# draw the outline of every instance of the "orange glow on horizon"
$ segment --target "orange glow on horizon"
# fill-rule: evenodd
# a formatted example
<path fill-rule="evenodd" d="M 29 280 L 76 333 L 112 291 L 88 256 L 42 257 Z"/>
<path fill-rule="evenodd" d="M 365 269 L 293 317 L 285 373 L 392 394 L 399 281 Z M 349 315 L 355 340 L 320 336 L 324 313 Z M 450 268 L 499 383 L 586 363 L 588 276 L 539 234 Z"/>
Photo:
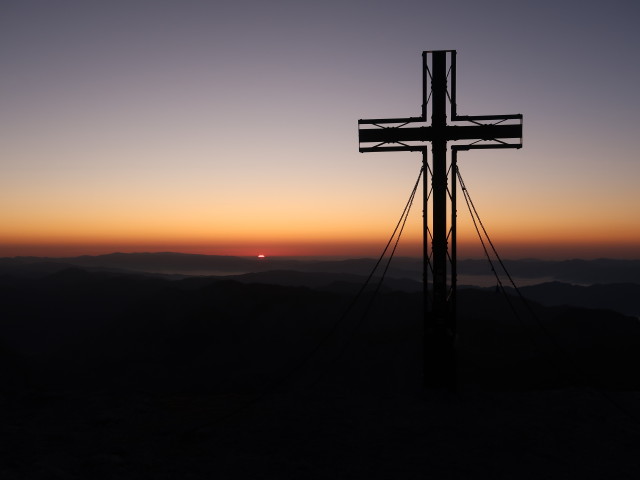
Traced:
<path fill-rule="evenodd" d="M 273 214 L 256 216 L 241 210 L 234 215 L 226 211 L 189 208 L 185 205 L 162 208 L 149 204 L 148 210 L 137 206 L 110 211 L 88 211 L 79 206 L 76 211 L 40 208 L 37 212 L 22 216 L 18 210 L 5 208 L 4 230 L 0 239 L 0 256 L 45 256 L 56 257 L 106 254 L 116 252 L 175 252 L 256 257 L 258 251 L 267 256 L 329 256 L 378 257 L 386 244 L 397 219 L 397 211 L 376 209 L 376 205 L 363 205 L 354 222 L 353 212 L 342 212 L 336 205 L 323 204 L 318 211 L 281 211 L 274 207 Z M 595 229 L 591 218 L 568 215 L 552 218 L 544 213 L 526 215 L 505 208 L 483 219 L 500 254 L 505 258 L 640 258 L 640 228 L 623 216 L 617 218 L 607 217 L 607 227 Z M 414 208 L 396 255 L 422 257 L 422 221 L 420 208 Z M 460 211 L 458 219 L 458 258 L 482 258 L 483 252 L 473 227 L 465 212 Z"/>
<path fill-rule="evenodd" d="M 256 249 L 267 253 L 259 254 L 259 258 L 286 256 L 303 256 L 378 257 L 387 241 L 372 242 L 340 241 L 323 242 L 309 240 L 305 242 L 264 241 L 254 242 L 249 241 L 235 242 L 124 242 L 52 242 L 43 240 L 39 242 L 27 242 L 10 244 L 4 243 L 0 245 L 0 257 L 27 256 L 60 257 L 86 255 L 99 255 L 117 252 L 127 253 L 142 252 L 176 252 L 196 254 L 256 257 Z M 640 259 L 640 244 L 632 241 L 608 242 L 568 241 L 564 242 L 534 241 L 519 241 L 507 242 L 494 240 L 494 244 L 503 258 L 529 258 L 552 259 L 585 258 L 615 258 Z M 482 258 L 484 254 L 481 245 L 478 241 L 460 240 L 458 244 L 458 258 Z M 422 257 L 421 241 L 409 241 L 401 242 L 396 255 L 401 256 Z"/>

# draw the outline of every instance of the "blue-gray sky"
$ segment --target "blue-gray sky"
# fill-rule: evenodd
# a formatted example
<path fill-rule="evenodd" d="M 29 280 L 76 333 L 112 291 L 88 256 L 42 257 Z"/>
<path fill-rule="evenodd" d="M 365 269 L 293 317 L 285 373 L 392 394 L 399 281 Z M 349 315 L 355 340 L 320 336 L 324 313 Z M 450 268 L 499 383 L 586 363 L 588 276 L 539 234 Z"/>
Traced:
<path fill-rule="evenodd" d="M 378 254 L 402 209 L 421 164 L 419 154 L 358 154 L 356 119 L 418 115 L 420 109 L 421 51 L 453 48 L 458 51 L 458 107 L 460 114 L 525 114 L 523 150 L 472 152 L 461 157 L 462 174 L 490 231 L 509 256 L 605 256 L 640 257 L 640 190 L 636 186 L 640 173 L 637 149 L 640 71 L 639 5 L 631 1 L 452 1 L 205 1 L 183 0 L 130 1 L 4 0 L 0 7 L 0 255 L 102 253 L 117 250 L 175 250 L 230 254 Z M 416 207 L 404 253 L 419 253 L 420 211 Z M 464 211 L 460 212 L 462 256 L 477 255 Z"/>

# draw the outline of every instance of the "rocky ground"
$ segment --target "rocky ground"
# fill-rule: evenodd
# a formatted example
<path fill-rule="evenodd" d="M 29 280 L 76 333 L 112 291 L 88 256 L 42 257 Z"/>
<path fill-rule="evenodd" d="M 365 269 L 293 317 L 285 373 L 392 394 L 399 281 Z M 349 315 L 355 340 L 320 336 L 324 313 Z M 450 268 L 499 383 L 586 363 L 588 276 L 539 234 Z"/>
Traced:
<path fill-rule="evenodd" d="M 2 395 L 1 479 L 257 479 L 261 478 L 350 479 L 472 479 L 476 478 L 533 479 L 636 479 L 640 473 L 640 425 L 638 421 L 640 394 L 631 392 L 603 394 L 589 389 L 570 389 L 517 393 L 463 391 L 456 393 L 431 391 L 392 393 L 338 389 L 331 391 L 316 388 L 263 395 L 207 393 L 196 394 L 68 391 L 48 392 L 7 392 Z"/>

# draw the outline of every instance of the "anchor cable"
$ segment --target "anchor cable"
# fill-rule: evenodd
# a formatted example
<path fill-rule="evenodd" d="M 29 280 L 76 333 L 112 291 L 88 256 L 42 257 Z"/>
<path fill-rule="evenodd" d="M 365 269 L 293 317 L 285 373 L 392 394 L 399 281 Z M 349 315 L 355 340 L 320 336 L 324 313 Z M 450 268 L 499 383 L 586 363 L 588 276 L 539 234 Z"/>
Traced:
<path fill-rule="evenodd" d="M 522 318 L 518 314 L 509 297 L 494 267 L 478 225 L 479 224 L 496 258 L 518 296 L 530 313 L 533 320 L 538 327 L 564 357 L 573 373 L 578 378 L 585 380 L 591 379 L 589 373 L 580 368 L 570 352 L 566 350 L 560 342 L 555 337 L 544 325 L 530 303 L 523 295 L 513 280 L 492 241 L 480 217 L 473 201 L 460 173 L 459 168 L 456 167 L 456 175 L 462 190 L 477 233 L 492 271 L 495 276 L 501 291 L 518 320 L 522 322 Z M 613 399 L 609 394 L 594 385 L 592 388 L 608 403 L 616 409 L 640 426 L 640 417 L 633 413 Z"/>
<path fill-rule="evenodd" d="M 378 262 L 365 283 L 360 290 L 344 316 L 346 316 L 350 310 L 357 301 L 366 288 L 375 271 L 382 260 L 387 249 L 395 237 L 395 242 L 380 278 L 377 283 L 376 287 L 363 312 L 355 326 L 350 333 L 339 352 L 331 362 L 331 366 L 341 359 L 365 321 L 384 281 L 385 277 L 396 251 L 406 223 L 423 173 L 422 167 L 402 215 Z M 311 386 L 316 385 L 318 381 L 324 377 L 329 368 L 327 368 L 312 382 Z M 398 232 L 397 236 L 394 235 Z"/>

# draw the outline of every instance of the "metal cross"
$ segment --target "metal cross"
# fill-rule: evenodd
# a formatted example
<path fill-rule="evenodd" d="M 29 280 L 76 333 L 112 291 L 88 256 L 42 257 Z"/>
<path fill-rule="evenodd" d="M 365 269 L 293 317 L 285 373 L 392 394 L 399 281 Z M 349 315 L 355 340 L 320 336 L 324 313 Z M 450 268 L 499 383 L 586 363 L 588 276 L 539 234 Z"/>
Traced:
<path fill-rule="evenodd" d="M 424 382 L 426 386 L 454 388 L 457 382 L 454 344 L 456 333 L 456 194 L 457 152 L 463 150 L 498 148 L 522 148 L 522 114 L 505 115 L 457 116 L 456 101 L 456 50 L 423 51 L 423 100 L 421 117 L 359 120 L 359 152 L 422 151 L 424 176 L 423 187 L 423 244 L 424 264 L 423 268 L 424 302 Z M 447 166 L 447 142 L 457 142 L 451 146 L 451 160 Z M 429 222 L 428 200 L 432 196 L 432 227 Z M 432 169 L 427 159 L 429 142 L 432 150 Z M 447 124 L 447 103 L 452 122 L 460 122 L 453 125 Z M 429 272 L 432 276 L 432 291 L 428 289 Z M 452 215 L 447 226 L 447 207 Z M 431 176 L 431 188 L 429 189 L 427 174 Z M 430 115 L 432 124 L 424 125 Z M 449 176 L 452 180 L 449 191 Z"/>

